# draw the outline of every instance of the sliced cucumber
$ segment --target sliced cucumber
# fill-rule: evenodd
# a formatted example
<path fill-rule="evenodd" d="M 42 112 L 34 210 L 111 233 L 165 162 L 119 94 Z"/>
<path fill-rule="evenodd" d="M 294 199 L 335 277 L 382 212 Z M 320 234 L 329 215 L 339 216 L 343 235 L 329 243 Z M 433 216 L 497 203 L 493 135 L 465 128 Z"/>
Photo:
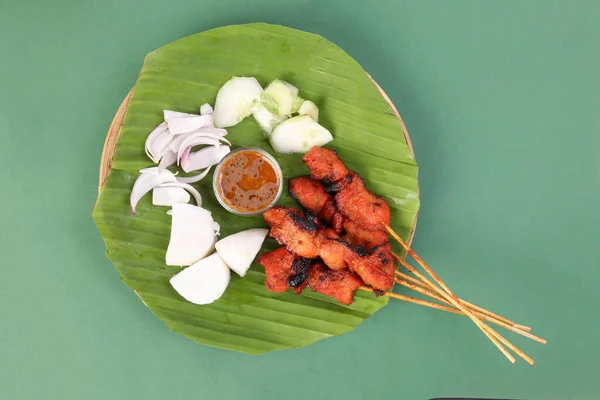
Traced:
<path fill-rule="evenodd" d="M 302 103 L 302 104 L 298 110 L 299 115 L 306 115 L 310 117 L 316 122 L 318 122 L 319 109 L 318 108 L 314 102 L 307 100 Z"/>
<path fill-rule="evenodd" d="M 303 115 L 291 118 L 284 121 L 275 127 L 270 137 L 270 142 L 274 150 L 278 153 L 284 154 L 291 153 L 303 153 L 308 151 L 314 146 L 321 146 L 333 140 L 331 133 L 308 116 Z"/>
<path fill-rule="evenodd" d="M 279 124 L 288 118 L 288 116 L 278 116 L 272 113 L 260 103 L 254 112 L 253 111 L 253 116 L 266 137 L 269 137 L 273 130 L 275 126 Z"/>
<path fill-rule="evenodd" d="M 293 95 L 297 97 L 299 92 L 299 89 L 293 85 L 287 82 L 283 81 L 280 81 L 284 83 L 284 84 Z"/>
<path fill-rule="evenodd" d="M 293 106 L 292 107 L 292 113 L 298 113 L 299 110 L 305 100 L 299 97 L 297 97 L 294 102 Z"/>
<path fill-rule="evenodd" d="M 291 115 L 295 103 L 298 96 L 298 89 L 289 83 L 279 80 L 274 80 L 266 87 L 260 98 L 261 102 L 266 109 L 277 116 L 286 116 Z"/>
<path fill-rule="evenodd" d="M 219 90 L 216 98 L 213 117 L 215 127 L 224 128 L 236 125 L 253 112 L 259 101 L 263 89 L 256 79 L 252 77 L 233 77 L 222 86 Z"/>

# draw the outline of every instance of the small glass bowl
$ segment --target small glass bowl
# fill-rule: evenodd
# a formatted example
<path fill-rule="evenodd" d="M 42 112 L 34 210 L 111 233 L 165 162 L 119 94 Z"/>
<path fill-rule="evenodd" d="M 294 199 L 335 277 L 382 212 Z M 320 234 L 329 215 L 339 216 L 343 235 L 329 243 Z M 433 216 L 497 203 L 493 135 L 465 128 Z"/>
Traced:
<path fill-rule="evenodd" d="M 273 207 L 279 199 L 282 193 L 283 187 L 283 174 L 280 166 L 273 156 L 267 152 L 259 148 L 249 147 L 244 147 L 230 152 L 218 163 L 213 175 L 213 190 L 218 201 L 224 209 L 225 208 L 230 213 L 241 216 L 252 216 L 260 214 Z M 278 190 L 276 195 L 272 201 L 266 206 L 260 209 L 251 211 L 241 211 L 231 207 L 226 201 L 220 189 L 219 180 L 222 166 L 233 156 L 240 152 L 244 152 L 249 151 L 256 152 L 264 156 L 274 169 L 277 176 Z"/>

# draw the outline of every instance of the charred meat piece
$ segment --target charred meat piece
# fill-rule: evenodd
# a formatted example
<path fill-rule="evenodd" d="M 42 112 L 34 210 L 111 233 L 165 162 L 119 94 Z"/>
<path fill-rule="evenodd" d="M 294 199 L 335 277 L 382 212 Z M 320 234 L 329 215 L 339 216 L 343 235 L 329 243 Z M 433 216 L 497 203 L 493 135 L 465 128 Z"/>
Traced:
<path fill-rule="evenodd" d="M 345 188 L 337 193 L 335 197 L 336 204 L 339 210 L 349 219 L 366 229 L 378 230 L 383 229 L 383 223 L 390 225 L 390 210 L 388 205 L 381 197 L 373 195 L 366 189 L 363 181 L 355 172 L 351 173 L 352 182 Z"/>
<path fill-rule="evenodd" d="M 281 225 L 286 215 L 295 210 L 289 207 L 277 206 L 278 207 L 273 207 L 263 213 L 263 217 L 268 225 L 273 226 L 277 226 Z"/>
<path fill-rule="evenodd" d="M 272 292 L 284 292 L 292 286 L 297 295 L 308 285 L 307 278 L 308 262 L 306 271 L 302 272 L 303 276 L 298 277 L 298 274 L 293 269 L 294 264 L 299 262 L 302 263 L 302 260 L 297 258 L 285 248 L 283 247 L 263 254 L 256 262 L 264 266 L 266 278 L 265 287 Z"/>
<path fill-rule="evenodd" d="M 373 230 L 366 229 L 355 222 L 350 220 L 346 220 L 343 225 L 345 232 L 343 239 L 354 246 L 359 246 L 364 247 L 367 251 L 373 248 L 386 243 L 389 241 L 387 233 L 383 229 Z"/>
<path fill-rule="evenodd" d="M 317 238 L 317 227 L 313 221 L 305 216 L 302 212 L 291 208 L 279 206 L 270 209 L 263 213 L 264 219 L 271 227 L 270 236 L 274 238 L 281 244 L 286 246 L 288 250 L 300 257 L 309 258 L 316 258 L 319 252 L 319 248 Z"/>
<path fill-rule="evenodd" d="M 288 184 L 290 194 L 307 210 L 313 213 L 326 224 L 334 229 L 337 233 L 341 232 L 344 218 L 337 208 L 333 197 L 326 192 L 322 184 L 318 181 L 314 180 L 307 176 L 290 179 Z"/>
<path fill-rule="evenodd" d="M 343 229 L 343 223 L 345 219 L 342 213 L 338 209 L 332 197 L 331 200 L 326 203 L 324 207 L 319 214 L 319 218 L 320 218 L 333 229 L 336 233 L 340 233 Z"/>
<path fill-rule="evenodd" d="M 355 291 L 363 284 L 362 280 L 355 274 L 346 269 L 335 271 L 331 270 L 322 264 L 316 264 L 308 269 L 308 285 L 312 290 L 332 297 L 341 303 L 348 305 L 352 303 Z"/>
<path fill-rule="evenodd" d="M 358 274 L 365 283 L 371 286 L 375 289 L 388 290 L 392 289 L 394 282 L 394 272 L 395 268 L 391 254 L 391 246 L 388 242 L 374 249 L 368 256 L 362 257 L 355 257 L 349 260 L 348 264 L 350 269 Z"/>
<path fill-rule="evenodd" d="M 355 246 L 343 240 L 331 229 L 317 227 L 311 222 L 306 222 L 304 214 L 299 211 L 285 207 L 275 207 L 264 213 L 265 219 L 271 226 L 271 235 L 281 244 L 286 246 L 288 250 L 298 257 L 309 258 L 321 257 L 327 266 L 335 271 L 348 267 L 359 275 L 364 281 L 375 289 L 389 290 L 393 285 L 394 279 L 394 267 L 391 258 L 391 248 L 388 242 L 367 252 L 363 246 Z"/>
<path fill-rule="evenodd" d="M 288 179 L 288 186 L 290 194 L 306 209 L 318 215 L 324 207 L 328 200 L 332 200 L 332 198 L 325 190 L 320 182 L 312 179 L 307 176 L 301 176 L 299 177 Z"/>
<path fill-rule="evenodd" d="M 345 268 L 348 266 L 348 260 L 354 257 L 355 255 L 352 249 L 344 243 L 336 233 L 331 229 L 324 229 L 319 236 L 320 244 L 320 248 L 319 255 L 326 265 L 333 270 L 337 270 Z"/>
<path fill-rule="evenodd" d="M 295 290 L 298 295 L 298 288 L 300 291 L 306 286 L 308 277 L 307 272 L 309 268 L 313 263 L 313 260 L 308 259 L 304 258 L 296 258 L 292 263 L 291 267 L 292 275 L 289 276 L 287 280 L 287 284 Z"/>
<path fill-rule="evenodd" d="M 292 274 L 292 264 L 295 258 L 294 255 L 282 247 L 264 254 L 258 258 L 257 262 L 262 265 L 265 269 L 266 280 L 265 285 L 268 290 L 272 292 L 283 292 L 289 289 L 287 282 L 288 277 Z"/>
<path fill-rule="evenodd" d="M 352 182 L 352 178 L 350 174 L 348 175 L 347 175 L 343 178 L 339 180 L 332 183 L 328 183 L 328 184 L 324 186 L 326 192 L 331 193 L 336 192 L 342 190 L 346 187 Z"/>
<path fill-rule="evenodd" d="M 288 286 L 294 288 L 294 290 L 297 294 L 302 293 L 301 292 L 306 285 L 307 278 L 307 274 L 305 272 L 303 273 L 290 275 L 287 279 L 286 284 L 287 282 Z"/>
<path fill-rule="evenodd" d="M 321 242 L 319 255 L 327 266 L 333 270 L 340 270 L 348 267 L 359 275 L 364 282 L 370 285 L 375 289 L 389 290 L 393 287 L 394 279 L 394 265 L 391 256 L 391 247 L 388 241 L 368 251 L 363 246 L 351 244 L 335 236 L 335 232 L 329 231 L 326 235 L 324 231 L 320 236 Z"/>
<path fill-rule="evenodd" d="M 304 274 L 308 271 L 309 267 L 313 264 L 313 260 L 308 259 L 304 258 L 297 258 L 292 262 L 291 269 L 294 274 Z"/>
<path fill-rule="evenodd" d="M 284 247 L 263 254 L 257 261 L 265 267 L 266 280 L 265 285 L 270 292 L 284 292 L 291 288 L 299 295 L 308 284 L 314 292 L 315 291 L 332 297 L 344 304 L 351 304 L 355 291 L 364 283 L 358 276 L 347 269 L 333 271 L 322 264 L 313 264 L 312 260 L 297 258 Z"/>
<path fill-rule="evenodd" d="M 391 246 L 387 240 L 383 243 L 369 250 L 365 249 L 362 245 L 355 245 L 337 237 L 333 231 L 324 231 L 320 236 L 320 250 L 319 255 L 325 264 L 333 270 L 340 270 L 348 267 L 359 275 L 365 283 L 369 284 L 375 289 L 389 290 L 393 287 L 394 277 L 394 269 L 393 261 L 391 257 Z"/>
<path fill-rule="evenodd" d="M 332 183 L 341 179 L 348 175 L 349 171 L 338 157 L 336 152 L 331 150 L 318 147 L 314 147 L 305 154 L 302 160 L 311 172 L 311 177 L 316 180 L 325 180 Z"/>

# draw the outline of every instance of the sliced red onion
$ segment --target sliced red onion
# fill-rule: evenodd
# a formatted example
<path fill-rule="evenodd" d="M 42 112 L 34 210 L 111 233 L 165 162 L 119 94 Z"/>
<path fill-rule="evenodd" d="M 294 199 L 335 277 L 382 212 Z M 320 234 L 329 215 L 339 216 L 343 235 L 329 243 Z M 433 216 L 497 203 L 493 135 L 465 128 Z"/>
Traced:
<path fill-rule="evenodd" d="M 164 188 L 175 187 L 184 189 L 188 191 L 194 198 L 197 204 L 197 206 L 201 207 L 202 203 L 202 199 L 200 194 L 195 188 L 188 184 L 187 183 L 175 181 L 176 182 L 168 182 L 157 186 L 155 187 Z"/>
<path fill-rule="evenodd" d="M 203 144 L 213 144 L 219 146 L 221 141 L 231 145 L 229 141 L 219 134 L 215 134 L 210 132 L 206 132 L 203 130 L 199 130 L 189 134 L 184 141 L 180 142 L 179 148 L 177 150 L 178 154 L 182 152 L 184 148 L 189 146 L 192 147 L 196 145 Z M 214 142 L 208 143 L 203 142 L 207 139 L 210 139 Z"/>
<path fill-rule="evenodd" d="M 171 120 L 173 119 L 189 117 L 196 117 L 200 115 L 175 111 L 167 110 L 163 110 L 163 112 L 164 118 L 167 123 Z"/>
<path fill-rule="evenodd" d="M 157 167 L 149 167 L 138 170 L 141 173 L 159 173 Z"/>
<path fill-rule="evenodd" d="M 213 123 L 213 118 L 212 114 L 202 115 L 197 115 L 181 113 L 168 110 L 164 110 L 164 117 L 171 133 L 175 135 L 183 134 L 192 132 L 209 125 Z"/>
<path fill-rule="evenodd" d="M 142 197 L 156 186 L 164 183 L 177 181 L 174 174 L 168 170 L 165 170 L 160 173 L 158 171 L 158 167 L 152 167 L 140 170 L 140 174 L 134 184 L 130 197 L 130 203 L 132 214 L 136 214 L 135 208 L 137 204 Z"/>
<path fill-rule="evenodd" d="M 223 157 L 230 152 L 230 147 L 226 145 L 218 146 L 214 146 L 206 147 L 192 153 L 188 153 L 187 155 L 182 155 L 180 164 L 182 169 L 186 172 L 190 172 L 203 169 L 219 163 Z"/>
<path fill-rule="evenodd" d="M 159 158 L 158 155 L 153 153 L 152 148 L 152 144 L 156 138 L 160 135 L 164 134 L 169 129 L 165 121 L 156 127 L 148 136 L 145 143 L 145 151 L 147 156 L 153 161 L 157 163 Z"/>
<path fill-rule="evenodd" d="M 155 156 L 153 162 L 158 163 L 168 149 L 171 142 L 175 136 L 171 134 L 169 130 L 167 130 L 155 136 L 155 139 L 151 142 L 150 149 L 151 154 Z"/>
<path fill-rule="evenodd" d="M 227 135 L 227 130 L 222 128 L 217 128 L 213 127 L 205 127 L 191 133 L 200 133 L 209 134 L 212 136 L 216 136 L 223 137 Z"/>
<path fill-rule="evenodd" d="M 223 131 L 222 129 L 214 128 L 215 129 L 206 128 L 200 129 L 190 133 L 186 135 L 185 141 L 180 142 L 180 149 L 184 143 L 188 142 L 186 141 L 191 141 L 197 138 L 210 138 L 227 143 L 227 144 L 231 145 L 232 144 L 224 137 L 226 134 L 226 130 L 224 134 L 218 131 Z M 187 143 L 184 147 L 189 145 Z"/>
<path fill-rule="evenodd" d="M 189 155 L 191 148 L 192 147 L 188 146 L 182 152 L 179 156 L 180 160 L 180 166 L 185 172 L 189 172 L 190 171 L 185 171 L 190 164 Z M 219 147 L 217 146 L 209 146 L 212 147 Z"/>
<path fill-rule="evenodd" d="M 191 134 L 181 143 L 179 148 L 177 152 L 178 156 L 178 164 L 181 159 L 181 157 L 184 153 L 186 148 L 189 147 L 191 150 L 191 147 L 204 144 L 207 145 L 211 145 L 219 147 L 220 145 L 220 141 L 224 138 L 212 138 L 204 136 L 200 134 Z"/>
<path fill-rule="evenodd" d="M 158 165 L 158 171 L 159 173 L 165 170 L 170 166 L 176 163 L 177 159 L 177 154 L 169 148 L 164 153 Z"/>
<path fill-rule="evenodd" d="M 183 135 L 178 135 L 171 141 L 170 146 L 171 151 L 175 153 L 177 153 L 181 145 L 187 138 L 190 134 L 181 134 Z"/>
<path fill-rule="evenodd" d="M 178 177 L 176 178 L 178 182 L 187 183 L 194 183 L 199 181 L 203 179 L 210 171 L 211 167 L 208 167 L 201 173 L 197 175 L 185 177 Z"/>
<path fill-rule="evenodd" d="M 192 135 L 196 136 L 200 136 L 211 137 L 217 139 L 226 135 L 227 135 L 227 131 L 225 129 L 213 128 L 203 128 L 196 131 L 186 134 L 176 135 L 170 144 L 170 149 L 174 152 L 178 152 L 181 145 L 186 139 Z"/>

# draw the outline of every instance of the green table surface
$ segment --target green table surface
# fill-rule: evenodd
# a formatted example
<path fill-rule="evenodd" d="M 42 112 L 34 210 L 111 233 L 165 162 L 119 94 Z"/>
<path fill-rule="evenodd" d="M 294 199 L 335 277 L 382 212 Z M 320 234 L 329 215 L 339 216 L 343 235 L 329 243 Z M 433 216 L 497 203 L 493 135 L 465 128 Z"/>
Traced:
<path fill-rule="evenodd" d="M 600 1 L 355 1 L 116 0 L 84 1 L 0 0 L 0 399 L 351 399 L 372 398 L 417 399 L 458 396 L 542 399 L 600 399 L 598 379 L 599 296 L 600 154 Z M 468 319 L 406 303 L 393 302 L 351 333 L 300 349 L 252 356 L 201 346 L 169 331 L 119 279 L 119 275 L 104 254 L 104 245 L 90 215 L 95 200 L 99 160 L 107 128 L 117 107 L 134 82 L 145 54 L 175 39 L 217 26 L 254 21 L 278 23 L 324 35 L 356 58 L 390 95 L 407 124 L 420 166 L 421 210 L 414 247 L 460 296 L 528 325 L 549 341 L 546 347 L 510 333 L 506 336 L 538 361 L 533 368 L 521 361 L 512 366 Z"/>

